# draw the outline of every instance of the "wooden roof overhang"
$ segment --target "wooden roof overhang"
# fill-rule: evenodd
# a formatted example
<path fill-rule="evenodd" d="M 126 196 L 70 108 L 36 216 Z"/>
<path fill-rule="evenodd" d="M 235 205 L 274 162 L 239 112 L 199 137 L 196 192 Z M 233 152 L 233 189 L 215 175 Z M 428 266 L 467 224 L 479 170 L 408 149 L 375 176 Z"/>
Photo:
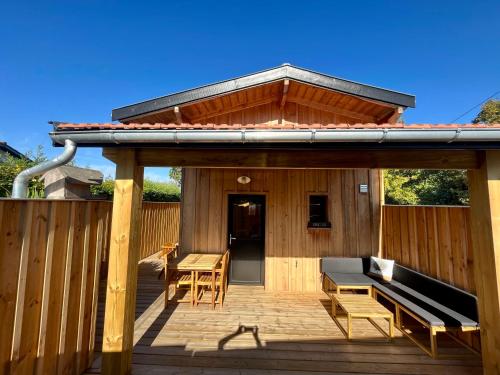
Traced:
<path fill-rule="evenodd" d="M 211 121 L 216 117 L 273 103 L 283 110 L 286 103 L 293 103 L 342 116 L 342 121 L 355 122 L 391 122 L 392 117 L 399 117 L 406 107 L 415 107 L 415 96 L 334 77 L 289 65 L 285 65 L 249 75 L 181 92 L 112 110 L 112 119 L 127 123 L 133 122 L 152 123 L 158 122 L 165 123 L 173 122 L 178 123 L 186 122 L 193 123 Z"/>
<path fill-rule="evenodd" d="M 346 125 L 336 124 L 312 126 L 305 125 L 286 128 L 281 126 L 263 127 L 214 126 L 189 124 L 64 124 L 58 123 L 51 135 L 55 143 L 61 145 L 68 138 L 83 147 L 103 147 L 105 157 L 116 162 L 122 148 L 134 148 L 139 166 L 162 166 L 244 168 L 417 168 L 440 169 L 474 169 L 479 167 L 485 150 L 500 149 L 500 125 L 438 125 L 368 124 Z"/>

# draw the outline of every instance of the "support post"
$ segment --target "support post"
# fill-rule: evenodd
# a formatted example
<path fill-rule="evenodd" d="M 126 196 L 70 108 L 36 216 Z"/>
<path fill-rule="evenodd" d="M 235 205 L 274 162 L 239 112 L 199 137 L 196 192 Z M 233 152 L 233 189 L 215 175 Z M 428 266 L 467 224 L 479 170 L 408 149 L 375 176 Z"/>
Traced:
<path fill-rule="evenodd" d="M 500 235 L 500 151 L 485 151 L 483 161 L 479 169 L 469 170 L 469 185 L 471 209 L 471 230 L 475 281 L 478 298 L 478 305 L 481 334 L 482 360 L 485 374 L 500 374 Z"/>
<path fill-rule="evenodd" d="M 133 347 L 133 339 L 139 254 L 140 218 L 142 202 L 143 168 L 137 166 L 134 149 L 119 149 L 118 154 L 113 204 L 106 298 L 103 340 L 102 374 L 127 374 L 131 372 L 131 358 Z"/>

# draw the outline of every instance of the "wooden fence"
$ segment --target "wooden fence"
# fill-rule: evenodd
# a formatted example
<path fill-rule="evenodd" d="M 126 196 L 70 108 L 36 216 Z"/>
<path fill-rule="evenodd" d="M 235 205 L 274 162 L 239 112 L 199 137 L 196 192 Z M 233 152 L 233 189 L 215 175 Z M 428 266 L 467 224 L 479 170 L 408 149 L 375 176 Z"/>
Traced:
<path fill-rule="evenodd" d="M 0 373 L 81 373 L 90 365 L 93 356 L 95 325 L 100 267 L 107 254 L 112 203 L 104 201 L 0 200 Z M 389 206 L 383 206 L 383 256 L 474 293 L 473 262 L 469 224 L 470 216 L 469 207 Z M 162 243 L 179 241 L 180 204 L 143 202 L 141 248 L 141 259 L 149 256 L 158 251 Z"/>
<path fill-rule="evenodd" d="M 383 256 L 392 259 L 401 264 L 456 286 L 474 293 L 475 289 L 473 273 L 473 258 L 469 225 L 470 217 L 470 208 L 455 206 L 397 206 L 385 205 L 383 209 L 383 232 L 382 236 L 383 246 Z"/>
<path fill-rule="evenodd" d="M 174 243 L 179 242 L 180 220 L 180 203 L 167 203 L 143 202 L 142 207 L 142 221 L 140 245 L 140 257 L 143 259 L 154 254 L 160 250 L 162 244 L 169 242 Z"/>
<path fill-rule="evenodd" d="M 112 203 L 105 201 L 31 200 L 0 200 L 0 373 L 38 374 L 81 373 L 91 364 L 93 357 L 96 314 L 100 268 L 108 250 Z M 143 228 L 141 236 L 141 259 L 158 251 L 162 242 L 178 242 L 180 203 L 155 203 L 145 202 L 143 206 Z"/>
<path fill-rule="evenodd" d="M 0 372 L 25 374 L 38 373 L 54 374 L 59 373 L 80 373 L 88 367 L 92 360 L 99 280 L 100 254 L 107 247 L 111 202 L 103 202 L 32 200 L 0 200 Z"/>

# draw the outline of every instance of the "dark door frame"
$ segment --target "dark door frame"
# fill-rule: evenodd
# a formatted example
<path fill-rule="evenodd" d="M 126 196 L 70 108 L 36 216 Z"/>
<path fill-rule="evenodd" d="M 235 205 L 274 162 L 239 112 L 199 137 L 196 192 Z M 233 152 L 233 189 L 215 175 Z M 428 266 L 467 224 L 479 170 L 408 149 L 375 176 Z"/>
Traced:
<path fill-rule="evenodd" d="M 268 196 L 266 192 L 238 191 L 227 191 L 225 195 L 225 199 L 224 206 L 225 204 L 226 226 L 226 235 L 226 247 L 230 248 L 229 247 L 229 228 L 231 224 L 230 219 L 230 196 L 258 196 L 262 197 L 264 202 L 263 209 L 263 223 L 264 229 L 263 233 L 264 237 L 262 244 L 261 276 L 260 283 L 235 283 L 233 284 L 246 285 L 254 285 L 265 286 L 265 273 L 266 269 L 265 265 L 266 261 L 266 252 L 267 230 L 267 216 Z"/>

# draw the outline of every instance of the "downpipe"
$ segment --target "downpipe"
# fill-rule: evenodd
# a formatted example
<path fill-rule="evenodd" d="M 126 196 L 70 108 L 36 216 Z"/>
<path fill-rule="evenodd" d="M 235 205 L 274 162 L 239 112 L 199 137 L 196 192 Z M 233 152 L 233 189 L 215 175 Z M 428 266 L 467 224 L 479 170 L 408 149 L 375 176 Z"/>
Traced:
<path fill-rule="evenodd" d="M 27 197 L 28 186 L 29 182 L 33 177 L 38 176 L 48 171 L 68 163 L 74 158 L 77 148 L 77 144 L 73 141 L 69 139 L 64 140 L 64 149 L 63 153 L 51 160 L 43 162 L 37 165 L 23 171 L 17 175 L 14 181 L 12 191 L 12 198 L 23 199 Z"/>

